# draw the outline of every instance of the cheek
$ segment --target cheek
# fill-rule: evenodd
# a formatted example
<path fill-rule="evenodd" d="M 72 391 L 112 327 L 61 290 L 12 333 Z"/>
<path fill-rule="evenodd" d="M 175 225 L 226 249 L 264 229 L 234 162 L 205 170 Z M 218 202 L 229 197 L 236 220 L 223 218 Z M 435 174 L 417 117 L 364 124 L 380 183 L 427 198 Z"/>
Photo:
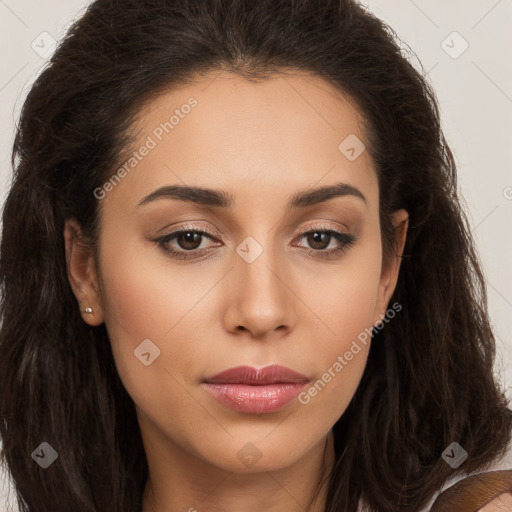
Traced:
<path fill-rule="evenodd" d="M 156 248 L 148 251 L 147 243 L 120 243 L 120 237 L 115 246 L 105 243 L 102 247 L 101 263 L 102 267 L 102 302 L 106 324 L 117 368 L 120 376 L 129 374 L 136 379 L 145 375 L 143 384 L 147 382 L 146 363 L 151 362 L 148 366 L 153 368 L 181 365 L 188 369 L 194 357 L 194 346 L 189 342 L 195 337 L 194 333 L 197 322 L 198 299 L 214 286 L 215 280 L 213 276 L 193 279 L 194 274 L 162 263 L 161 255 L 152 262 Z M 195 327 L 191 325 L 191 321 L 196 322 Z M 141 356 L 149 352 L 149 356 Z"/>
<path fill-rule="evenodd" d="M 233 307 L 233 296 L 244 301 L 252 291 L 246 287 L 239 287 L 227 272 L 234 262 L 226 260 L 181 264 L 166 260 L 159 251 L 127 235 L 124 239 L 118 235 L 115 244 L 110 244 L 106 235 L 100 259 L 105 319 L 118 372 L 126 389 L 136 404 L 153 415 L 157 423 L 170 426 L 176 436 L 181 435 L 182 425 L 187 424 L 197 415 L 196 422 L 205 421 L 203 410 L 192 402 L 188 390 L 198 385 L 194 381 L 206 368 L 224 368 L 228 356 L 237 360 L 242 353 L 234 353 L 231 346 L 215 346 L 227 339 L 223 320 L 226 308 Z M 369 335 L 363 344 L 360 339 L 372 325 L 376 302 L 381 260 L 378 233 L 374 236 L 367 235 L 364 241 L 337 261 L 328 263 L 298 256 L 280 269 L 279 276 L 285 283 L 283 296 L 287 302 L 279 305 L 294 326 L 293 345 L 280 353 L 283 361 L 287 360 L 314 377 L 297 412 L 306 434 L 330 428 L 348 406 L 363 373 L 369 347 Z M 150 364 L 146 366 L 140 356 L 147 353 Z"/>
<path fill-rule="evenodd" d="M 119 228 L 109 235 L 105 232 L 101 245 L 100 263 L 106 324 L 113 339 L 136 343 L 148 338 L 165 342 L 170 339 L 180 344 L 175 335 L 184 325 L 193 326 L 195 332 L 207 321 L 212 322 L 212 315 L 220 315 L 225 304 L 231 303 L 234 295 L 244 301 L 252 291 L 238 285 L 231 276 L 224 277 L 234 261 L 176 262 L 165 257 L 163 252 L 128 232 L 123 233 Z M 311 323 L 316 315 L 317 327 L 342 339 L 372 320 L 376 302 L 381 260 L 380 240 L 375 229 L 369 229 L 358 246 L 350 250 L 337 261 L 307 260 L 301 255 L 296 255 L 287 262 L 278 265 L 278 275 L 290 291 L 285 294 L 295 311 L 301 310 L 310 316 Z M 300 331 L 302 315 L 296 319 L 290 319 Z"/>
<path fill-rule="evenodd" d="M 315 371 L 313 380 L 297 399 L 304 408 L 304 425 L 314 429 L 320 424 L 329 429 L 345 411 L 356 391 L 365 368 L 371 342 L 372 324 L 375 301 L 375 293 L 373 285 L 368 287 L 347 285 L 345 289 L 347 293 L 334 301 L 323 310 L 330 319 L 330 329 L 332 333 L 323 335 L 315 344 L 313 348 L 308 347 L 308 359 L 314 362 Z"/>
<path fill-rule="evenodd" d="M 324 325 L 325 338 L 328 342 L 329 351 L 343 349 L 347 343 L 367 327 L 372 326 L 377 305 L 381 270 L 381 250 L 378 230 L 368 231 L 362 241 L 356 246 L 345 254 L 339 262 L 333 265 L 326 265 L 316 264 L 315 272 L 306 273 L 297 281 L 301 287 L 300 296 L 305 298 L 307 303 L 312 305 Z"/>
<path fill-rule="evenodd" d="M 311 302 L 323 321 L 324 326 L 316 330 L 316 335 L 310 336 L 318 342 L 312 347 L 308 347 L 308 357 L 315 369 L 315 379 L 298 399 L 307 412 L 307 418 L 313 418 L 331 425 L 341 416 L 355 393 L 365 368 L 371 341 L 371 335 L 377 303 L 379 282 L 381 267 L 381 252 L 377 232 L 374 237 L 367 237 L 365 244 L 345 258 L 342 265 L 326 271 L 328 275 L 315 277 L 317 285 L 323 283 L 323 293 L 318 287 L 316 293 L 310 294 Z"/>
<path fill-rule="evenodd" d="M 102 275 L 102 286 L 104 290 L 105 320 L 118 374 L 126 390 L 138 408 L 151 416 L 154 424 L 161 425 L 176 440 L 186 446 L 186 438 L 183 434 L 183 426 L 191 422 L 200 423 L 208 420 L 186 389 L 193 379 L 194 372 L 202 358 L 199 340 L 205 340 L 204 336 L 199 335 L 199 328 L 205 317 L 201 312 L 202 303 L 197 300 L 216 284 L 213 277 L 193 279 L 193 274 L 163 263 L 148 262 L 149 251 L 135 245 L 123 248 L 116 244 L 115 252 L 119 257 L 113 257 L 114 248 L 105 247 L 103 261 L 113 263 L 104 265 Z"/>

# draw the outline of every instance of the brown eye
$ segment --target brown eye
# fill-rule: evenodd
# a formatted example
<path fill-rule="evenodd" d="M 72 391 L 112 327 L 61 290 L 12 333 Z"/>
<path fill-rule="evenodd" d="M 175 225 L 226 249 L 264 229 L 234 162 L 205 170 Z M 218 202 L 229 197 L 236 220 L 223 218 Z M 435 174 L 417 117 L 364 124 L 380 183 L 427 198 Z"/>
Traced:
<path fill-rule="evenodd" d="M 356 237 L 350 234 L 336 231 L 331 229 L 317 228 L 305 232 L 300 235 L 299 239 L 305 238 L 309 247 L 308 254 L 314 257 L 327 258 L 338 255 L 352 246 L 356 242 Z M 338 246 L 328 249 L 329 245 L 333 242 L 338 242 Z"/>
<path fill-rule="evenodd" d="M 200 247 L 204 239 L 214 240 L 214 235 L 202 230 L 199 230 L 186 228 L 177 230 L 156 240 L 154 240 L 159 247 L 176 259 L 186 259 L 198 257 L 198 252 L 201 253 L 209 248 L 204 247 Z"/>
<path fill-rule="evenodd" d="M 179 233 L 174 237 L 176 241 L 181 248 L 185 250 L 194 250 L 199 248 L 202 238 L 202 234 L 198 232 L 192 231 L 187 231 Z"/>
<path fill-rule="evenodd" d="M 332 236 L 329 232 L 315 231 L 307 234 L 307 239 L 309 244 L 311 248 L 318 250 L 325 250 L 328 246 Z"/>

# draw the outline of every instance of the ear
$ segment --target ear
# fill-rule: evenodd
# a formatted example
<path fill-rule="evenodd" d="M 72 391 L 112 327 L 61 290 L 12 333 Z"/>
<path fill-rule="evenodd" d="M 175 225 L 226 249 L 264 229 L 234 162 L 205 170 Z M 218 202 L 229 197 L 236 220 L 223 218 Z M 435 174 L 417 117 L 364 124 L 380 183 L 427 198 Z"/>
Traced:
<path fill-rule="evenodd" d="M 101 299 L 92 248 L 84 240 L 79 224 L 74 219 L 70 219 L 65 222 L 64 234 L 67 272 L 69 281 L 80 308 L 82 316 L 85 322 L 92 326 L 100 325 L 104 321 L 100 297 Z M 92 307 L 92 313 L 86 313 L 85 308 Z"/>
<path fill-rule="evenodd" d="M 374 320 L 374 325 L 379 324 L 386 313 L 388 305 L 397 283 L 403 249 L 405 244 L 409 218 L 408 211 L 401 209 L 391 213 L 394 234 L 393 247 L 389 256 L 383 259 L 378 291 L 378 296 Z"/>

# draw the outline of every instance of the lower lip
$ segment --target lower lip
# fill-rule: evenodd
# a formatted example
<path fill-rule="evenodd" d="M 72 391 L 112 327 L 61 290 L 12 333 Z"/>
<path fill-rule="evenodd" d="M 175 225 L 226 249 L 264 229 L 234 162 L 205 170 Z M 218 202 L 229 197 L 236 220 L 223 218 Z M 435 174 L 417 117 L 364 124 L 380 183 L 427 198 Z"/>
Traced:
<path fill-rule="evenodd" d="M 218 401 L 238 411 L 252 414 L 269 413 L 277 411 L 295 399 L 305 387 L 307 383 L 280 383 L 264 385 L 228 384 L 219 384 L 205 383 L 204 385 L 207 391 L 213 395 Z"/>

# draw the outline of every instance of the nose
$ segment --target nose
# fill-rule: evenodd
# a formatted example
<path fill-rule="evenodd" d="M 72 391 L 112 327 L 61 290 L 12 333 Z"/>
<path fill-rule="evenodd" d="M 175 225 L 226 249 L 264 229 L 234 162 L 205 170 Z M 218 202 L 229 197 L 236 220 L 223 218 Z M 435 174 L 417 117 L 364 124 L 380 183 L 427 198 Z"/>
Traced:
<path fill-rule="evenodd" d="M 279 332 L 286 333 L 293 329 L 295 321 L 295 312 L 294 308 L 291 278 L 284 265 L 276 255 L 274 251 L 265 249 L 253 262 L 250 258 L 246 259 L 238 254 L 234 254 L 234 268 L 230 275 L 227 293 L 228 298 L 224 318 L 225 327 L 229 332 L 248 331 L 253 337 L 260 340 L 275 336 Z"/>

